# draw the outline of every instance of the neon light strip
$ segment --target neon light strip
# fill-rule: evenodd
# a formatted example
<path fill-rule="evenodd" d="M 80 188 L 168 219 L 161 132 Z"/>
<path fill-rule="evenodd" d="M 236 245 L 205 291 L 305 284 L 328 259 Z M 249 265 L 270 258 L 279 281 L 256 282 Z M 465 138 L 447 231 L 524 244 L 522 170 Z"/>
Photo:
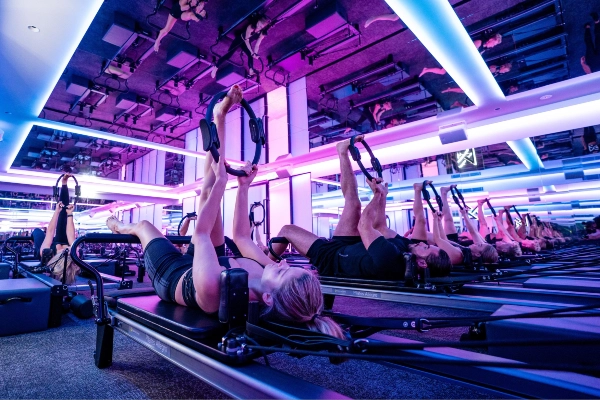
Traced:
<path fill-rule="evenodd" d="M 450 4 L 448 0 L 385 0 L 388 4 L 429 51 L 462 89 L 475 105 L 479 106 L 506 100 L 503 93 Z"/>
<path fill-rule="evenodd" d="M 99 131 L 83 127 L 63 123 L 44 119 L 38 119 L 32 122 L 36 125 L 44 127 L 73 133 L 89 137 L 104 139 L 120 143 L 138 146 L 149 149 L 164 151 L 200 159 L 206 159 L 206 153 L 189 150 L 182 148 L 167 145 L 119 135 L 111 133 Z M 226 160 L 231 166 L 243 166 L 245 163 L 233 160 Z"/>

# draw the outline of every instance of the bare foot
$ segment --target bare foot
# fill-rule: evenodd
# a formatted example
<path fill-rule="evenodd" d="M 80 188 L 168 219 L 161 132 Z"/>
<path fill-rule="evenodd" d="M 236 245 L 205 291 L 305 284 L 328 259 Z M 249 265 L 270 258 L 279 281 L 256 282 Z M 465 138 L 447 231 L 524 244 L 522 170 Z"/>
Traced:
<path fill-rule="evenodd" d="M 478 205 L 486 203 L 486 199 L 478 199 L 477 202 Z"/>
<path fill-rule="evenodd" d="M 339 142 L 336 144 L 336 148 L 339 154 L 343 154 L 347 152 L 350 145 L 351 139 L 352 138 L 349 138 Z M 362 142 L 364 138 L 364 135 L 357 135 L 355 138 L 355 142 Z"/>
<path fill-rule="evenodd" d="M 106 224 L 109 229 L 115 234 L 117 234 L 119 233 L 118 228 L 118 226 L 122 223 L 113 215 L 112 215 L 106 220 Z"/>
<path fill-rule="evenodd" d="M 447 187 L 442 187 L 440 188 L 440 192 L 442 195 L 446 195 L 451 189 L 451 186 L 445 186 Z"/>
<path fill-rule="evenodd" d="M 158 40 L 156 40 L 154 46 L 154 52 L 158 53 L 160 46 L 160 41 Z"/>
<path fill-rule="evenodd" d="M 214 113 L 215 117 L 224 116 L 229 110 L 233 105 L 240 103 L 243 97 L 243 93 L 241 87 L 235 84 L 228 92 L 225 98 L 221 102 L 216 105 L 214 109 Z"/>
<path fill-rule="evenodd" d="M 423 188 L 423 183 L 421 182 L 417 183 L 414 183 L 413 186 L 414 190 L 421 191 Z"/>

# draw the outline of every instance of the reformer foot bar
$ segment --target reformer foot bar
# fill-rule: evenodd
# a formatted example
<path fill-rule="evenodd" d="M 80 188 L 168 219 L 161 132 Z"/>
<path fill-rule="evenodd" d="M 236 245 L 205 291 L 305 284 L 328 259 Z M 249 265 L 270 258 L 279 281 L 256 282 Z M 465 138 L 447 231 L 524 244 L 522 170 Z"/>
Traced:
<path fill-rule="evenodd" d="M 239 312 L 248 315 L 248 307 L 240 309 L 229 296 L 229 302 L 222 303 L 218 318 L 207 315 L 199 310 L 162 301 L 155 294 L 142 296 L 130 295 L 123 290 L 118 296 L 105 299 L 102 285 L 97 285 L 97 292 L 93 297 L 97 328 L 95 363 L 100 369 L 112 365 L 114 330 L 118 331 L 233 398 L 346 398 L 338 393 L 325 389 L 253 361 L 254 358 L 263 356 L 260 352 L 244 353 L 239 345 L 222 339 L 232 324 L 222 323 L 219 319 L 230 322 L 235 319 L 241 320 Z M 83 243 L 139 243 L 139 239 L 131 235 L 105 234 L 89 234 L 76 239 L 71 249 L 71 256 L 77 265 L 94 275 L 96 282 L 100 282 L 101 277 L 96 270 L 77 256 L 77 248 Z M 227 285 L 226 291 L 240 290 L 240 269 L 231 269 L 224 273 L 230 282 L 236 281 L 234 286 Z M 166 237 L 177 244 L 189 243 L 191 237 Z M 244 272 L 246 297 L 247 295 L 247 276 Z"/>

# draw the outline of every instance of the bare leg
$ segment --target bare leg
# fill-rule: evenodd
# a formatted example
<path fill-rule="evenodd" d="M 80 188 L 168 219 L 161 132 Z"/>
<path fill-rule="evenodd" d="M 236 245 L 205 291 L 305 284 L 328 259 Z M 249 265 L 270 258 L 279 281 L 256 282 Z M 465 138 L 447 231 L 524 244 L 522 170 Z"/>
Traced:
<path fill-rule="evenodd" d="M 229 91 L 226 97 L 218 104 L 214 107 L 214 121 L 217 128 L 217 132 L 221 146 L 221 152 L 224 156 L 224 151 L 226 142 L 225 131 L 225 117 L 230 108 L 241 101 L 243 94 L 239 86 L 234 85 Z M 212 154 L 208 153 L 205 159 L 204 170 L 204 176 L 200 201 L 198 209 L 202 209 L 210 193 L 215 182 L 215 176 L 211 166 L 213 162 Z M 210 235 L 212 242 L 214 246 L 221 246 L 224 242 L 224 233 L 221 208 L 219 208 L 215 223 Z"/>
<path fill-rule="evenodd" d="M 313 233 L 294 225 L 285 225 L 278 234 L 277 236 L 286 238 L 302 256 L 305 256 L 313 243 L 319 238 L 315 235 Z M 273 243 L 272 247 L 275 253 L 279 255 L 284 252 L 287 245 L 279 243 Z"/>
<path fill-rule="evenodd" d="M 412 238 L 419 240 L 428 240 L 426 222 L 424 211 L 422 195 L 423 183 L 416 183 L 413 185 L 414 191 L 414 195 L 413 210 L 415 221 L 413 229 Z"/>
<path fill-rule="evenodd" d="M 185 11 L 187 12 L 183 12 L 181 18 L 182 21 L 187 21 L 192 20 L 196 22 L 198 22 L 201 20 L 191 11 Z M 206 12 L 204 11 L 203 11 L 204 13 Z"/>
<path fill-rule="evenodd" d="M 458 233 L 455 227 L 451 211 L 449 206 L 447 197 L 451 187 L 440 187 L 440 195 L 442 199 L 443 207 L 442 211 L 443 217 L 443 221 L 444 231 L 445 235 Z"/>
<path fill-rule="evenodd" d="M 177 19 L 170 15 L 169 15 L 166 23 L 163 29 L 161 29 L 155 42 L 154 47 L 154 51 L 157 52 L 159 51 L 160 45 L 163 38 L 170 32 L 177 20 Z"/>
<path fill-rule="evenodd" d="M 360 219 L 361 209 L 361 204 L 358 195 L 358 185 L 353 171 L 348 152 L 348 148 L 350 144 L 350 138 L 336 144 L 337 149 L 340 160 L 341 178 L 341 187 L 345 202 L 344 207 L 337 226 L 334 232 L 334 236 L 359 236 L 358 225 Z M 362 136 L 358 136 L 356 140 L 362 140 Z"/>
<path fill-rule="evenodd" d="M 386 14 L 372 17 L 368 19 L 367 20 L 364 25 L 365 28 L 368 28 L 368 26 L 377 21 L 396 21 L 400 18 L 397 14 L 393 13 L 389 14 Z"/>
<path fill-rule="evenodd" d="M 148 220 L 143 220 L 137 223 L 124 224 L 114 216 L 110 216 L 106 222 L 107 226 L 113 233 L 124 234 L 129 234 L 137 236 L 140 240 L 140 241 L 144 250 L 150 241 L 157 238 L 164 238 L 164 235 L 152 224 Z"/>
<path fill-rule="evenodd" d="M 431 73 L 439 75 L 443 75 L 446 74 L 446 70 L 443 68 L 427 68 L 425 67 L 419 75 L 419 77 L 422 77 L 424 74 Z"/>

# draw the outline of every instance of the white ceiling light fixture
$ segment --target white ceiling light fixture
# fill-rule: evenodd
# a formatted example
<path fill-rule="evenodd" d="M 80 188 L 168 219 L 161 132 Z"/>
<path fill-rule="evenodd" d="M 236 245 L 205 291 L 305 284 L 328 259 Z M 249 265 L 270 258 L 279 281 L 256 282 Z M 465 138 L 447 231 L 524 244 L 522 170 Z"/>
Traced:
<path fill-rule="evenodd" d="M 480 106 L 505 100 L 505 96 L 465 29 L 448 0 L 386 0 L 387 3 L 455 81 L 476 106 Z"/>
<path fill-rule="evenodd" d="M 40 32 L 40 29 L 37 27 L 33 25 L 29 25 L 28 28 L 31 31 L 36 33 Z"/>

